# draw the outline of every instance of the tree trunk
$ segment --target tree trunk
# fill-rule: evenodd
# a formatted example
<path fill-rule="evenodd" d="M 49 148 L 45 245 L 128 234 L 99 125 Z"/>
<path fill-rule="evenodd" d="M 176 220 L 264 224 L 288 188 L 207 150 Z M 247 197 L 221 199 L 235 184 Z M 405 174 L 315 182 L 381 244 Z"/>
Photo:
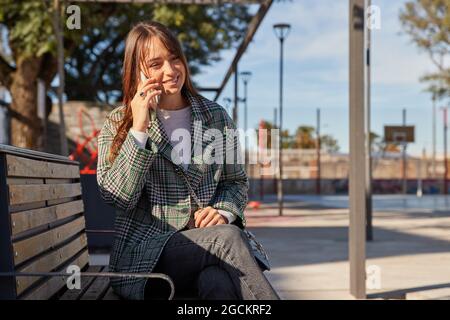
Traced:
<path fill-rule="evenodd" d="M 11 110 L 11 144 L 15 146 L 29 149 L 40 150 L 39 138 L 41 134 L 41 124 L 37 114 L 37 79 L 41 63 L 41 58 L 31 57 L 33 58 L 18 58 L 16 71 L 13 73 L 10 91 L 12 97 Z"/>

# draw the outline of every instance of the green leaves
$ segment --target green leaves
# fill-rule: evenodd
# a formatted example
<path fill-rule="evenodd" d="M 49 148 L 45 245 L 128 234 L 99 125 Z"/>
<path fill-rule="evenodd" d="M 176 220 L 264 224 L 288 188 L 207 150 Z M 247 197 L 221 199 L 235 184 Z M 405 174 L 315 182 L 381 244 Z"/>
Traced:
<path fill-rule="evenodd" d="M 294 134 L 290 134 L 289 130 L 283 130 L 281 134 L 283 142 L 281 147 L 284 149 L 313 149 L 317 148 L 317 140 L 316 129 L 311 126 L 302 125 L 298 127 Z M 328 152 L 338 152 L 340 148 L 337 140 L 333 136 L 329 135 L 322 135 L 320 139 L 321 149 L 325 150 Z M 263 121 L 263 128 L 267 130 L 267 147 L 270 148 L 271 146 L 271 129 L 275 128 L 272 123 L 267 121 Z M 259 138 L 259 132 L 258 134 L 258 140 Z"/>
<path fill-rule="evenodd" d="M 170 28 L 180 41 L 189 63 L 191 74 L 195 75 L 199 72 L 202 66 L 209 65 L 221 59 L 220 54 L 222 50 L 230 48 L 241 39 L 251 17 L 248 12 L 246 7 L 225 5 L 218 6 L 161 4 L 100 4 L 89 4 L 88 8 L 81 5 L 82 17 L 83 38 L 75 47 L 67 63 L 68 73 L 66 77 L 69 98 L 87 100 L 99 100 L 105 102 L 112 103 L 119 98 L 121 87 L 121 66 L 124 50 L 123 43 L 128 32 L 135 23 L 145 20 L 154 20 L 164 24 Z M 104 51 L 110 46 L 110 54 Z"/>
<path fill-rule="evenodd" d="M 14 59 L 38 56 L 55 49 L 54 41 L 49 4 L 45 1 L 15 1 L 3 0 L 2 6 L 0 6 L 0 23 L 5 24 L 9 31 L 9 36 L 10 46 L 15 54 Z"/>
<path fill-rule="evenodd" d="M 94 100 L 113 103 L 119 98 L 121 89 L 121 71 L 126 35 L 133 25 L 143 20 L 155 20 L 168 26 L 176 35 L 181 42 L 189 63 L 191 74 L 197 74 L 202 66 L 209 65 L 221 59 L 220 51 L 231 48 L 241 40 L 251 18 L 246 6 L 225 4 L 208 6 L 200 5 L 125 3 L 76 3 L 81 10 L 81 30 L 70 30 L 65 27 L 65 22 L 68 15 L 62 10 L 61 14 L 64 36 L 66 79 L 66 92 L 69 99 Z M 0 0 L 0 22 L 6 26 L 9 32 L 9 45 L 13 53 L 13 60 L 37 57 L 48 54 L 56 58 L 56 41 L 53 29 L 53 1 L 31 0 L 24 1 L 10 0 Z"/>
<path fill-rule="evenodd" d="M 411 38 L 418 48 L 428 53 L 432 62 L 437 68 L 436 72 L 427 74 L 420 79 L 421 81 L 430 82 L 432 87 L 443 87 L 447 92 L 447 97 L 450 92 L 450 66 L 446 65 L 450 51 L 450 0 L 416 0 L 407 2 L 400 14 L 400 20 L 405 31 Z M 446 95 L 440 94 L 439 98 Z"/>

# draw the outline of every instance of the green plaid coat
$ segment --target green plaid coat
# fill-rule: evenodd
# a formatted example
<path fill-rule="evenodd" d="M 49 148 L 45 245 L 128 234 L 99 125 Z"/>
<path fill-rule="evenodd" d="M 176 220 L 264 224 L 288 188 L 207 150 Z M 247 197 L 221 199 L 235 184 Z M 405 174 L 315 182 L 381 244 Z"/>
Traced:
<path fill-rule="evenodd" d="M 102 199 L 116 208 L 115 229 L 116 233 L 110 258 L 110 271 L 115 272 L 151 273 L 164 247 L 173 234 L 187 226 L 190 216 L 199 208 L 198 201 L 201 207 L 210 206 L 228 211 L 238 216 L 233 223 L 242 228 L 246 227 L 243 212 L 248 200 L 248 180 L 242 164 L 216 163 L 211 164 L 204 158 L 212 155 L 207 129 L 218 129 L 223 135 L 226 142 L 226 130 L 230 128 L 235 129 L 235 125 L 223 108 L 217 104 L 199 95 L 195 97 L 187 92 L 183 92 L 191 105 L 192 115 L 192 126 L 191 132 L 192 152 L 194 156 L 194 140 L 201 142 L 203 154 L 203 161 L 193 157 L 186 171 L 172 162 L 171 157 L 172 147 L 160 121 L 152 111 L 148 132 L 148 138 L 145 150 L 138 147 L 131 133 L 128 134 L 113 164 L 108 161 L 109 150 L 118 126 L 116 122 L 121 120 L 123 116 L 124 106 L 117 107 L 108 116 L 98 138 L 98 157 L 97 178 Z M 111 284 L 116 293 L 127 299 L 143 299 L 146 278 L 111 278 Z M 232 138 L 232 142 L 225 145 L 222 151 L 227 152 L 226 148 L 233 148 L 236 154 L 239 149 L 238 138 Z M 194 129 L 194 123 L 201 124 Z"/>

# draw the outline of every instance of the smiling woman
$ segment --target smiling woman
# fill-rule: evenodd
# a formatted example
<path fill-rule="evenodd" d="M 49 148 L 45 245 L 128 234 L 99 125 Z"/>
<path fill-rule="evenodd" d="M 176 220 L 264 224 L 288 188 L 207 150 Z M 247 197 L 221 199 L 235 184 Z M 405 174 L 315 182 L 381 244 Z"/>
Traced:
<path fill-rule="evenodd" d="M 144 54 L 143 63 L 140 65 L 147 78 L 151 76 L 159 81 L 162 89 L 163 89 L 163 97 L 161 101 L 161 108 L 165 109 L 178 108 L 183 106 L 182 98 L 180 93 L 186 78 L 187 68 L 183 62 L 179 54 L 176 53 L 177 48 L 167 49 L 165 44 L 158 37 L 153 37 L 148 40 Z"/>
<path fill-rule="evenodd" d="M 278 299 L 278 296 L 264 275 L 252 248 L 254 241 L 249 242 L 245 228 L 244 210 L 247 203 L 248 179 L 241 163 L 216 163 L 209 165 L 208 158 L 200 161 L 190 154 L 177 154 L 174 150 L 173 132 L 179 128 L 195 133 L 190 135 L 192 139 L 182 139 L 181 144 L 194 145 L 198 143 L 205 149 L 209 145 L 202 138 L 207 130 L 216 130 L 225 136 L 228 129 L 236 129 L 235 125 L 222 107 L 198 94 L 192 84 L 187 62 L 177 38 L 164 26 L 155 22 L 145 22 L 134 26 L 127 37 L 123 69 L 124 103 L 110 113 L 100 133 L 97 178 L 103 199 L 117 208 L 115 227 L 117 231 L 110 260 L 110 270 L 128 272 L 160 272 L 169 275 L 173 279 L 177 293 L 187 292 L 203 299 Z M 112 288 L 121 296 L 131 299 L 156 298 L 161 297 L 163 288 L 144 279 L 111 279 Z M 237 137 L 225 147 L 237 154 L 239 147 Z M 153 98 L 160 95 L 159 104 Z M 193 129 L 194 122 L 200 133 Z M 182 146 L 179 150 L 191 150 Z"/>

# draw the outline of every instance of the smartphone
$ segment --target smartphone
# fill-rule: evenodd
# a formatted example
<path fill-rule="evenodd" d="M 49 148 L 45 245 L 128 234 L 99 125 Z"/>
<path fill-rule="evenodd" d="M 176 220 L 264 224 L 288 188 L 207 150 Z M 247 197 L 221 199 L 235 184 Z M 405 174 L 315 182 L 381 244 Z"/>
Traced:
<path fill-rule="evenodd" d="M 160 101 L 160 95 L 158 95 L 153 98 L 153 103 L 155 103 L 157 107 L 158 106 Z M 146 82 L 148 79 L 142 71 L 140 71 L 141 80 L 142 82 Z M 150 93 L 154 90 L 149 90 L 149 94 Z"/>

